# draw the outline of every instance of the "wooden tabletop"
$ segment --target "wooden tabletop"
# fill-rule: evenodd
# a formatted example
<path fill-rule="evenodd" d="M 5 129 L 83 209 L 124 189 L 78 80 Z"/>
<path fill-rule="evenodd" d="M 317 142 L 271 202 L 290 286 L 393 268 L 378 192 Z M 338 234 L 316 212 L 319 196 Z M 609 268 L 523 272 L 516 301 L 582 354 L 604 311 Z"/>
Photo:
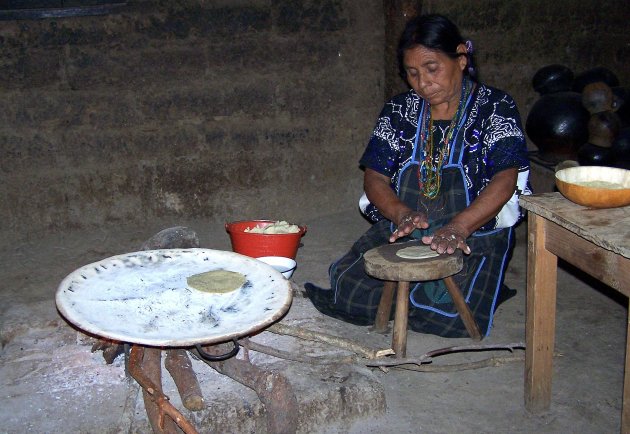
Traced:
<path fill-rule="evenodd" d="M 519 202 L 521 207 L 557 224 L 603 248 L 619 254 L 630 259 L 630 206 L 617 208 L 599 209 L 585 207 L 574 203 L 568 200 L 558 192 L 546 193 L 527 196 L 521 196 Z"/>

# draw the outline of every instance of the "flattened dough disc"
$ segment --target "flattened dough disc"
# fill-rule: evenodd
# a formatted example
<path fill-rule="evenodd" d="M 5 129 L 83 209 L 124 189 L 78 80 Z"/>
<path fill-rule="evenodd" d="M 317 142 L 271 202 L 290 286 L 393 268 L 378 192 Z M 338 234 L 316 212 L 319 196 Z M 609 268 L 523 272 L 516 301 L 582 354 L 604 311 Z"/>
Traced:
<path fill-rule="evenodd" d="M 246 279 L 244 275 L 237 272 L 222 270 L 215 270 L 193 275 L 187 278 L 187 283 L 191 288 L 208 293 L 226 293 L 234 291 L 240 288 L 246 283 Z"/>
<path fill-rule="evenodd" d="M 429 245 L 415 245 L 400 249 L 396 253 L 397 256 L 404 259 L 424 259 L 431 258 L 439 256 L 439 253 L 431 249 Z"/>

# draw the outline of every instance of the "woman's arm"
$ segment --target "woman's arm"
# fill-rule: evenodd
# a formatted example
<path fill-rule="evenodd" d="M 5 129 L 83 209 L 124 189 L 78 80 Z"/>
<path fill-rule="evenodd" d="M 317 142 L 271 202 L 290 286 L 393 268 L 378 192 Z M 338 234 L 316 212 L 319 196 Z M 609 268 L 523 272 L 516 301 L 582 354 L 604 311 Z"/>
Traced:
<path fill-rule="evenodd" d="M 433 236 L 426 236 L 421 239 L 426 244 L 430 244 L 432 249 L 440 253 L 446 252 L 452 254 L 458 247 L 465 253 L 470 254 L 470 249 L 465 240 L 475 231 L 498 214 L 501 209 L 514 194 L 518 173 L 518 168 L 510 168 L 499 172 L 493 176 L 490 182 L 474 201 L 465 209 L 459 213 L 446 225 L 436 231 Z"/>

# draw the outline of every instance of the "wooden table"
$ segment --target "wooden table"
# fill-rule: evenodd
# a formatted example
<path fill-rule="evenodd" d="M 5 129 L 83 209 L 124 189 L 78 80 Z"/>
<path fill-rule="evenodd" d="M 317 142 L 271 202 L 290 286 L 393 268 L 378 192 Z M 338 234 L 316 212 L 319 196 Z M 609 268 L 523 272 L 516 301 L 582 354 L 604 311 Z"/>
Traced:
<path fill-rule="evenodd" d="M 556 307 L 557 257 L 562 258 L 630 298 L 630 207 L 607 209 L 591 209 L 570 202 L 559 193 L 545 193 L 536 195 L 520 197 L 520 205 L 528 211 L 527 309 L 526 330 L 525 407 L 532 412 L 544 411 L 550 407 Z M 630 321 L 628 321 L 621 429 L 622 433 L 630 433 L 630 334 Z"/>

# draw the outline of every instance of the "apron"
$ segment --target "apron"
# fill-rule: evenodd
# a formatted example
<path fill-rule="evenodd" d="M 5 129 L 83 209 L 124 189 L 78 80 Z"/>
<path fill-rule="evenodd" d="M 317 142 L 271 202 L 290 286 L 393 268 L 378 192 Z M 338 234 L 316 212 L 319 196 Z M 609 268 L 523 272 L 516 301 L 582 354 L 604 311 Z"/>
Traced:
<path fill-rule="evenodd" d="M 307 291 L 308 296 L 319 310 L 328 315 L 360 325 L 374 324 L 384 282 L 365 274 L 363 256 L 368 250 L 389 243 L 388 239 L 395 227 L 390 221 L 383 219 L 372 226 L 353 246 L 349 252 L 329 267 L 331 291 Z M 452 277 L 459 287 L 483 335 L 487 336 L 491 328 L 498 295 L 513 243 L 512 227 L 483 232 L 475 232 L 466 240 L 472 251 L 471 255 L 463 255 L 463 269 Z M 470 204 L 462 161 L 464 153 L 462 125 L 466 117 L 459 126 L 448 161 L 442 168 L 442 187 L 437 197 L 433 199 L 425 198 L 419 190 L 418 183 L 418 131 L 410 162 L 401 170 L 397 188 L 399 198 L 412 209 L 427 213 L 430 226 L 424 230 L 417 229 L 409 236 L 396 241 L 403 242 L 432 234 Z M 411 282 L 408 326 L 411 330 L 447 337 L 468 337 L 468 333 L 442 281 Z"/>

